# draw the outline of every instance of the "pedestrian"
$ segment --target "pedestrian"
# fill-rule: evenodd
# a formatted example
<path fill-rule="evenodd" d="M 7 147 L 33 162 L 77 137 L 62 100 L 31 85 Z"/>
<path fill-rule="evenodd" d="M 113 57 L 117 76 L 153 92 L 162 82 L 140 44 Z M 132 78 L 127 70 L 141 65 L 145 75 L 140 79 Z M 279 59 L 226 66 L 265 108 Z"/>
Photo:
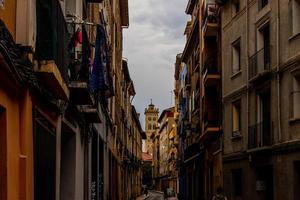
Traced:
<path fill-rule="evenodd" d="M 213 196 L 212 200 L 227 200 L 227 198 L 224 194 L 223 196 L 223 191 L 222 187 L 218 187 L 217 190 L 217 194 Z"/>

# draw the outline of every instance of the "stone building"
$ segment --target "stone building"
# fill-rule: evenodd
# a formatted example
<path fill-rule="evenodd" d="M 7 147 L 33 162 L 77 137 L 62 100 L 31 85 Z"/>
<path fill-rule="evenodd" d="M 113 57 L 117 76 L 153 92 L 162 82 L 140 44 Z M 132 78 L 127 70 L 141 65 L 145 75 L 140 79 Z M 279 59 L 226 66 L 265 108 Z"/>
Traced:
<path fill-rule="evenodd" d="M 0 145 L 1 164 L 0 169 L 0 199 L 43 199 L 47 200 L 60 199 L 113 199 L 117 200 L 134 198 L 140 194 L 141 176 L 142 140 L 145 136 L 140 124 L 139 115 L 131 103 L 132 98 L 135 94 L 133 83 L 129 75 L 127 61 L 122 60 L 122 30 L 129 25 L 127 1 L 91 0 L 26 0 L 22 1 L 10 0 L 1 4 L 0 19 L 1 56 L 0 69 Z M 127 182 L 122 178 L 128 176 Z M 128 183 L 133 186 L 127 188 Z"/>
<path fill-rule="evenodd" d="M 163 110 L 158 120 L 160 127 L 156 133 L 157 135 L 152 137 L 156 137 L 157 139 L 155 148 L 157 149 L 157 154 L 158 160 L 157 165 L 153 168 L 158 170 L 154 179 L 158 189 L 162 191 L 168 188 L 172 188 L 177 194 L 178 190 L 178 180 L 176 164 L 177 158 L 177 148 L 176 144 L 177 134 L 176 126 L 174 116 L 174 107 L 173 107 Z"/>
<path fill-rule="evenodd" d="M 179 113 L 177 118 L 178 130 L 180 138 L 180 185 L 182 197 L 186 199 L 211 199 L 217 188 L 222 185 L 222 149 L 221 145 L 222 125 L 221 74 L 221 38 L 220 29 L 219 6 L 215 0 L 201 0 L 197 1 L 189 0 L 186 9 L 186 14 L 191 15 L 191 20 L 187 23 L 185 31 L 186 39 L 186 43 L 182 54 L 177 56 L 175 67 L 175 91 Z"/>
<path fill-rule="evenodd" d="M 153 144 L 151 138 L 152 133 L 155 131 L 158 126 L 158 119 L 159 109 L 155 107 L 156 106 L 152 104 L 152 99 L 151 102 L 145 110 L 144 115 L 145 113 L 145 130 L 147 138 L 145 142 L 145 152 L 151 154 L 149 155 L 153 155 Z"/>
<path fill-rule="evenodd" d="M 222 65 L 223 69 L 222 76 L 224 112 L 224 136 L 223 161 L 224 167 L 224 187 L 226 195 L 231 199 L 300 199 L 299 187 L 300 173 L 299 163 L 300 149 L 299 99 L 300 39 L 299 35 L 300 4 L 299 0 L 282 0 L 278 1 L 258 0 L 249 1 L 243 0 L 233 0 L 229 1 L 220 1 L 222 4 Z"/>

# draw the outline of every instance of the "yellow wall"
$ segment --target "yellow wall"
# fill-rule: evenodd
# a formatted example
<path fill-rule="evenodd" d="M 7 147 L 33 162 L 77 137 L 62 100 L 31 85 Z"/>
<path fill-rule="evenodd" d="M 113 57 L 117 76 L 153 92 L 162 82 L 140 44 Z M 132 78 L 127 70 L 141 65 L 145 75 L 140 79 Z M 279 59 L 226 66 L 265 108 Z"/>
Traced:
<path fill-rule="evenodd" d="M 0 7 L 0 17 L 5 23 L 10 32 L 14 38 L 15 40 L 16 32 L 16 0 L 6 0 L 4 4 L 4 9 L 1 9 Z"/>
<path fill-rule="evenodd" d="M 0 105 L 6 109 L 7 123 L 7 178 L 8 176 L 7 185 L 7 198 L 10 200 L 18 200 L 23 199 L 29 200 L 33 199 L 33 138 L 32 131 L 33 133 L 32 124 L 32 107 L 31 98 L 28 91 L 24 92 L 23 94 L 18 96 L 8 95 L 7 91 L 0 88 Z"/>

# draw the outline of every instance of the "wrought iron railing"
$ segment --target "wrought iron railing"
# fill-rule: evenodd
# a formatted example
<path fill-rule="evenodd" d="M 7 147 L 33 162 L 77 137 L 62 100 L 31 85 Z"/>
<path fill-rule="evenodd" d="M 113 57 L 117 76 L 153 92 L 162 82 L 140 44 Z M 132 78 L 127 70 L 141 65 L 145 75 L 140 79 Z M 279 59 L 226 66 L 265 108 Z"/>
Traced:
<path fill-rule="evenodd" d="M 91 47 L 88 36 L 85 24 L 68 23 L 68 29 L 70 33 L 71 39 L 68 46 L 68 50 L 70 55 L 70 63 L 69 68 L 70 74 L 70 80 L 73 81 L 88 81 L 89 79 L 89 71 L 90 63 L 91 51 Z"/>
<path fill-rule="evenodd" d="M 251 149 L 255 148 L 264 147 L 272 145 L 273 142 L 272 137 L 272 123 L 263 122 L 259 122 L 261 123 L 258 123 L 249 127 L 248 134 L 248 148 Z"/>
<path fill-rule="evenodd" d="M 219 23 L 219 5 L 216 3 L 208 3 L 205 8 L 205 12 L 203 17 L 202 26 L 203 27 L 204 27 L 208 24 L 206 23 Z"/>
<path fill-rule="evenodd" d="M 220 72 L 220 70 L 218 68 L 217 60 L 215 59 L 207 59 L 204 64 L 202 71 L 203 76 L 205 74 L 216 74 Z"/>
<path fill-rule="evenodd" d="M 37 25 L 36 52 L 35 55 L 35 59 L 40 60 L 54 60 L 57 66 L 60 71 L 63 78 L 68 83 L 68 70 L 67 66 L 69 65 L 69 55 L 68 51 L 69 35 L 66 22 L 59 2 L 58 0 L 37 0 L 36 3 Z"/>
<path fill-rule="evenodd" d="M 257 52 L 252 56 L 250 57 L 249 62 L 249 79 L 251 79 L 257 75 L 264 72 L 270 71 L 270 63 L 271 59 L 270 58 L 271 52 L 271 48 L 270 46 L 266 46 Z"/>

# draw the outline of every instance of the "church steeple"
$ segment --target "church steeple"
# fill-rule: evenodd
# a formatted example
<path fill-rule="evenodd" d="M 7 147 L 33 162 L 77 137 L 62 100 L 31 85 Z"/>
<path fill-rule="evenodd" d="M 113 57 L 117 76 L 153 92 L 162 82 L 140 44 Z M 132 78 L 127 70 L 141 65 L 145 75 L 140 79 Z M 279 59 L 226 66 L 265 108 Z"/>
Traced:
<path fill-rule="evenodd" d="M 147 153 L 152 154 L 152 143 L 151 136 L 156 129 L 156 128 L 158 124 L 158 119 L 159 109 L 155 107 L 151 98 L 150 100 L 150 104 L 149 103 L 148 108 L 145 109 L 145 130 L 147 138 L 146 143 L 145 149 Z"/>

